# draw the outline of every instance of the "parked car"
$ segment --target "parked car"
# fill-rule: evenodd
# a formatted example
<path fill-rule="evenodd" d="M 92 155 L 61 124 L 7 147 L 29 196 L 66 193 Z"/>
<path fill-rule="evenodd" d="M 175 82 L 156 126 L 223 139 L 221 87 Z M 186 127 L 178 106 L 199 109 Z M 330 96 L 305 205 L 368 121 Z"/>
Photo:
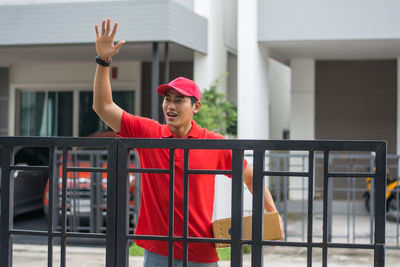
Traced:
<path fill-rule="evenodd" d="M 66 184 L 66 216 L 67 220 L 66 225 L 68 231 L 104 232 L 106 228 L 107 196 L 107 173 L 89 172 L 68 172 Z M 107 168 L 107 151 L 96 149 L 82 149 L 69 150 L 67 162 L 67 167 L 74 167 L 83 168 L 96 167 Z M 62 214 L 62 151 L 56 151 L 55 160 L 57 174 L 54 180 L 55 186 L 56 205 L 57 209 L 56 218 L 58 222 Z M 135 209 L 135 184 L 136 176 L 133 174 L 129 174 L 129 202 L 130 226 L 132 230 L 136 226 L 137 212 Z M 43 201 L 44 211 L 47 217 L 49 213 L 49 182 L 47 182 L 43 196 Z M 117 136 L 112 132 L 102 132 L 92 135 L 92 137 L 110 137 Z M 136 155 L 132 153 L 130 163 L 131 169 L 135 166 L 134 162 Z"/>
<path fill-rule="evenodd" d="M 12 171 L 10 177 L 14 179 L 14 206 L 13 215 L 15 216 L 34 211 L 43 209 L 43 204 L 42 199 L 45 186 L 48 179 L 48 171 L 31 171 L 23 170 L 25 171 L 15 170 L 17 171 Z M 48 164 L 48 148 L 28 147 L 16 148 L 15 150 L 14 165 L 26 166 L 28 165 L 35 166 L 44 166 Z M 0 186 L 1 184 L 1 164 L 0 166 Z"/>

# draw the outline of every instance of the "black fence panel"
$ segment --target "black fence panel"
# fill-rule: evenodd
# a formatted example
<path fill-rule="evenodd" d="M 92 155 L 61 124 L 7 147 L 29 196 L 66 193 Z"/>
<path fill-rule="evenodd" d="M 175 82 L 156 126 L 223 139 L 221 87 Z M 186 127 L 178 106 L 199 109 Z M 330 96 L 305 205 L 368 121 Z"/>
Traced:
<path fill-rule="evenodd" d="M 71 237 L 78 238 L 93 238 L 105 240 L 106 246 L 106 267 L 121 267 L 128 266 L 128 255 L 129 241 L 142 239 L 167 241 L 169 245 L 168 265 L 173 265 L 173 242 L 183 242 L 183 265 L 187 267 L 188 253 L 188 244 L 192 242 L 223 243 L 231 243 L 231 266 L 243 266 L 242 245 L 252 245 L 252 266 L 263 266 L 263 247 L 267 245 L 299 247 L 307 247 L 307 266 L 312 266 L 312 248 L 322 248 L 322 265 L 327 266 L 328 248 L 369 249 L 374 250 L 374 266 L 385 266 L 386 158 L 386 143 L 382 141 L 277 141 L 255 140 L 216 140 L 97 138 L 51 138 L 29 137 L 0 137 L 1 157 L 1 170 L 0 266 L 12 266 L 12 239 L 14 235 L 35 235 L 48 237 L 48 266 L 53 266 L 53 237 L 61 237 L 61 266 L 66 266 L 66 240 Z M 375 219 L 374 230 L 375 235 L 372 244 L 332 243 L 329 234 L 330 198 L 328 188 L 332 179 L 340 179 L 344 177 L 374 178 L 375 197 L 374 210 Z M 264 180 L 265 176 L 296 177 L 308 177 L 308 193 L 307 242 L 272 241 L 263 240 L 263 218 Z M 188 205 L 190 181 L 189 174 L 219 174 L 232 175 L 232 239 L 221 239 L 194 237 L 188 235 Z M 167 236 L 155 236 L 130 234 L 128 222 L 129 214 L 129 183 L 128 174 L 133 172 L 138 173 L 163 173 L 169 175 L 169 230 Z M 84 233 L 66 232 L 66 186 L 68 172 L 107 172 L 107 233 Z M 14 230 L 12 219 L 13 215 L 13 179 L 9 179 L 12 170 L 47 170 L 49 174 L 49 218 L 47 231 Z M 363 172 L 332 172 L 329 168 L 330 152 L 361 152 L 359 151 L 375 152 L 375 171 Z M 189 151 L 196 149 L 220 149 L 232 151 L 232 170 L 194 170 L 189 168 Z M 265 171 L 265 154 L 270 151 L 307 151 L 309 164 L 308 171 L 302 172 Z M 251 151 L 253 155 L 253 205 L 252 240 L 242 239 L 243 197 L 243 171 L 244 151 Z M 323 213 L 323 235 L 322 242 L 314 242 L 312 228 L 313 223 L 314 175 L 315 152 L 322 152 L 324 156 Z M 174 236 L 173 206 L 174 200 L 174 154 L 177 149 L 184 150 L 184 203 L 183 236 Z M 107 150 L 107 168 L 67 167 L 68 150 L 73 147 L 103 148 Z M 137 166 L 131 168 L 129 164 L 129 154 L 131 149 L 169 149 L 169 167 L 165 169 L 144 169 Z M 17 166 L 13 164 L 13 149 L 18 146 L 49 147 L 49 164 L 45 166 Z M 55 229 L 54 215 L 59 212 L 55 207 L 56 199 L 54 179 L 54 154 L 56 148 L 63 151 L 61 203 L 61 229 Z"/>

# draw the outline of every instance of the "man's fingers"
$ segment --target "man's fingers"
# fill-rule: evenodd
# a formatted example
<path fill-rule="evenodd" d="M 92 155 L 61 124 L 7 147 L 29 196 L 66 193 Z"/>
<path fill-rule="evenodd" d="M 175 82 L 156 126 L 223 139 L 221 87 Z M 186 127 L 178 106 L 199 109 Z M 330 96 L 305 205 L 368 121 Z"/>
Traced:
<path fill-rule="evenodd" d="M 96 38 L 100 37 L 99 36 L 99 33 L 98 26 L 96 23 L 95 26 Z"/>
<path fill-rule="evenodd" d="M 125 44 L 127 42 L 123 40 L 120 41 L 120 43 L 119 41 L 115 47 L 119 50 L 121 46 Z"/>
<path fill-rule="evenodd" d="M 115 36 L 117 31 L 118 26 L 118 22 L 115 22 L 114 25 L 113 30 L 111 36 L 113 40 Z"/>
<path fill-rule="evenodd" d="M 102 33 L 100 34 L 104 35 L 105 33 L 105 20 L 102 20 Z"/>
<path fill-rule="evenodd" d="M 106 33 L 106 35 L 109 35 L 110 31 L 110 28 L 111 20 L 109 17 L 107 20 Z"/>

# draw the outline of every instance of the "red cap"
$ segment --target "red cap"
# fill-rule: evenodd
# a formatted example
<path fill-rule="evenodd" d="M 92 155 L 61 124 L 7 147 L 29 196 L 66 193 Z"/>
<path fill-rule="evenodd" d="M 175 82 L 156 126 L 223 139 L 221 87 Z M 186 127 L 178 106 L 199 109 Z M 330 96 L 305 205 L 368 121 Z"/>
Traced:
<path fill-rule="evenodd" d="M 183 95 L 188 96 L 194 96 L 199 102 L 201 99 L 201 92 L 199 88 L 194 81 L 191 80 L 183 77 L 179 77 L 166 84 L 164 84 L 160 85 L 157 89 L 158 94 L 165 96 L 165 93 L 171 88 L 175 89 L 177 91 Z"/>

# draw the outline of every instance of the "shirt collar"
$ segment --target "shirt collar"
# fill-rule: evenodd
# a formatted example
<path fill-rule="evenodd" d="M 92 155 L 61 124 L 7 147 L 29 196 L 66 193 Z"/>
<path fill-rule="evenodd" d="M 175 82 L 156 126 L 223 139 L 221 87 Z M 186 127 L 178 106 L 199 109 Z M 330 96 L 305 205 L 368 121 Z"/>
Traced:
<path fill-rule="evenodd" d="M 192 121 L 192 126 L 189 132 L 185 138 L 198 138 L 200 134 L 200 128 L 197 123 L 193 120 Z M 174 134 L 171 132 L 170 127 L 166 124 L 165 123 L 162 127 L 161 132 L 161 137 L 164 138 L 176 138 Z"/>

